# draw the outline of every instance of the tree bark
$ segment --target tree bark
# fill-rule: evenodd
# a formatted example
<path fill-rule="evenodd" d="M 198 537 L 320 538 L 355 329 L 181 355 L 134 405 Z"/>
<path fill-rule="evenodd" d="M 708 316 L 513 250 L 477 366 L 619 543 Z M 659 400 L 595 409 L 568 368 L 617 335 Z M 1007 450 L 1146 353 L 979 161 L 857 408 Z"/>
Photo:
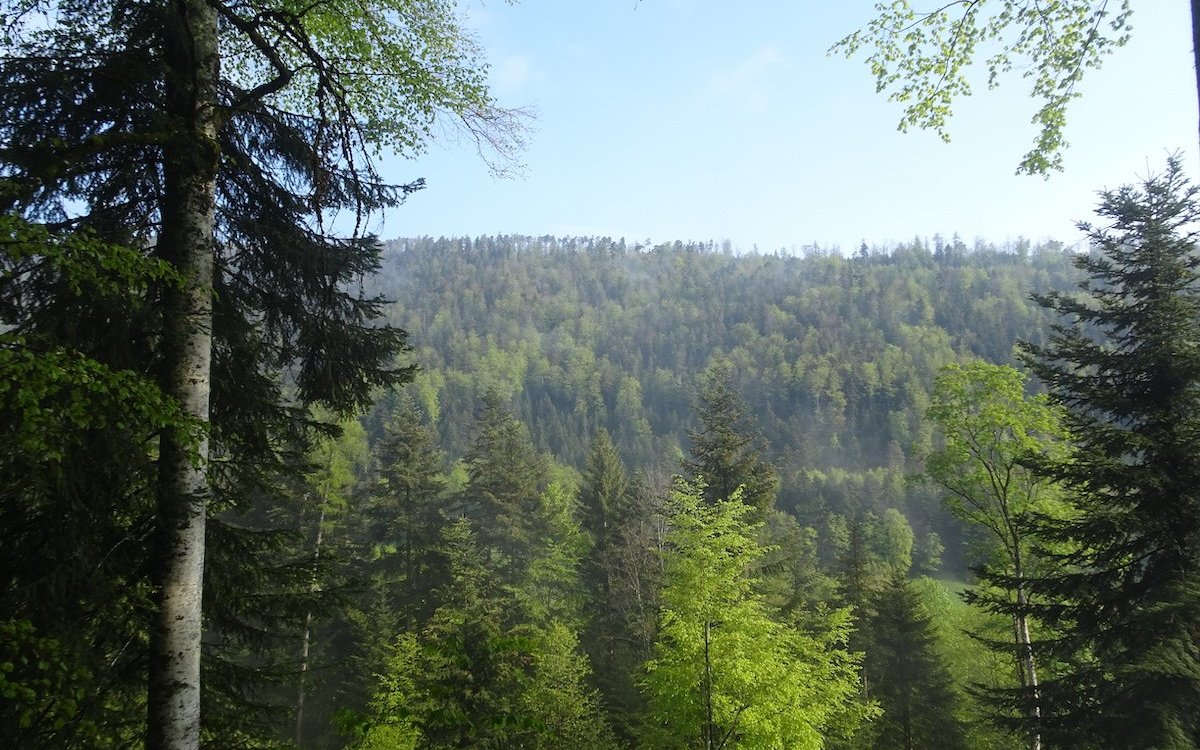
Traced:
<path fill-rule="evenodd" d="M 1041 750 L 1042 745 L 1040 733 L 1040 726 L 1042 715 L 1040 703 L 1040 691 L 1026 608 L 1028 601 L 1023 578 L 1023 565 L 1019 547 L 1015 547 L 1014 559 L 1015 587 L 1015 594 L 1017 606 L 1017 613 L 1014 619 L 1015 632 L 1023 687 L 1028 690 L 1031 701 L 1029 713 L 1037 729 L 1032 739 L 1032 750 Z"/>
<path fill-rule="evenodd" d="M 711 639 L 710 622 L 706 620 L 704 624 L 704 658 L 703 695 L 705 716 L 702 737 L 703 747 L 707 750 L 713 750 L 713 738 L 715 734 L 712 692 L 712 684 Z"/>
<path fill-rule="evenodd" d="M 298 684 L 297 706 L 295 728 L 295 743 L 297 748 L 303 748 L 303 724 L 305 696 L 305 681 L 308 668 L 309 659 L 311 628 L 313 614 L 311 610 L 306 613 L 303 632 L 301 650 L 301 660 Z M 313 559 L 314 566 L 320 558 L 323 537 L 323 528 L 326 512 L 326 501 L 322 497 L 317 528 Z M 314 574 L 314 582 L 310 590 L 314 593 L 317 589 Z"/>
<path fill-rule="evenodd" d="M 151 750 L 197 750 L 200 740 L 200 659 L 202 626 L 201 607 L 208 480 L 208 424 L 211 366 L 215 184 L 219 158 L 217 97 L 218 59 L 217 16 L 205 0 L 179 0 L 168 8 L 167 91 L 174 136 L 165 150 L 162 222 L 158 251 L 179 273 L 183 283 L 166 291 L 163 306 L 163 355 L 162 386 L 204 430 L 198 439 L 190 430 L 176 427 L 164 432 L 160 445 L 158 495 L 158 535 L 154 571 L 157 612 L 151 631 L 148 703 L 147 747 Z"/>
<path fill-rule="evenodd" d="M 1197 104 L 1198 108 L 1198 127 L 1200 127 L 1200 0 L 1191 0 L 1191 10 L 1194 64 L 1196 79 Z"/>

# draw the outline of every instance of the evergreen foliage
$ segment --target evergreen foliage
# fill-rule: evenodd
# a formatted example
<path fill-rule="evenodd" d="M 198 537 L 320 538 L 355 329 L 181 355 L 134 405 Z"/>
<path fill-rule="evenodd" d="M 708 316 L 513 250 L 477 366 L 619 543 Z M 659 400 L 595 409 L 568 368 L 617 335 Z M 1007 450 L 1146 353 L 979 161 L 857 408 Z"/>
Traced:
<path fill-rule="evenodd" d="M 525 436 L 521 423 L 502 404 L 498 395 L 492 393 L 485 397 L 483 407 L 476 421 L 472 446 L 464 457 L 469 480 L 461 495 L 460 503 L 465 512 L 480 527 L 480 542 L 507 583 L 515 584 L 522 579 L 530 562 L 537 537 L 536 518 L 540 496 L 548 481 L 546 465 Z"/>
<path fill-rule="evenodd" d="M 740 490 L 739 496 L 756 511 L 760 520 L 774 505 L 779 485 L 778 473 L 762 458 L 764 446 L 742 400 L 733 388 L 730 369 L 727 363 L 718 363 L 706 370 L 695 410 L 698 427 L 687 432 L 691 445 L 691 456 L 684 461 L 685 474 L 698 486 L 703 487 L 705 496 L 711 503 L 731 497 Z"/>
<path fill-rule="evenodd" d="M 64 579 L 78 581 L 97 569 L 127 593 L 113 595 L 102 585 L 31 597 L 37 579 L 17 578 L 4 590 L 25 601 L 5 610 L 37 623 L 97 665 L 97 693 L 122 692 L 126 708 L 149 696 L 148 744 L 192 748 L 200 739 L 200 703 L 234 709 L 205 723 L 206 744 L 241 744 L 265 733 L 245 726 L 249 675 L 267 676 L 260 635 L 269 624 L 240 607 L 257 574 L 215 576 L 235 588 L 218 591 L 204 583 L 204 545 L 239 539 L 232 550 L 213 550 L 208 562 L 276 569 L 294 549 L 266 535 L 233 533 L 223 521 L 206 534 L 206 519 L 285 491 L 283 476 L 299 473 L 312 428 L 306 406 L 319 402 L 345 412 L 367 407 L 377 387 L 401 382 L 412 374 L 395 360 L 406 348 L 404 331 L 374 323 L 381 301 L 357 293 L 353 282 L 377 268 L 379 247 L 374 237 L 331 233 L 328 219 L 344 210 L 362 219 L 372 210 L 398 204 L 416 185 L 386 186 L 373 171 L 370 151 L 379 146 L 417 149 L 439 112 L 452 112 L 487 136 L 499 115 L 486 92 L 480 67 L 446 4 L 395 2 L 360 4 L 81 2 L 3 3 L 0 66 L 0 208 L 7 221 L 34 223 L 47 240 L 35 252 L 12 255 L 5 224 L 4 326 L 22 325 L 22 334 L 3 347 L 25 374 L 58 355 L 72 386 L 63 392 L 35 376 L 15 392 L 23 410 L 32 405 L 73 432 L 63 440 L 55 492 L 66 505 L 93 505 L 104 522 L 87 528 L 88 511 L 70 514 L 81 523 Z M 56 272 L 54 259 L 74 236 L 91 245 L 81 269 L 97 265 L 106 275 L 73 278 Z M 81 634 L 46 621 L 76 606 L 91 614 L 74 620 L 116 623 L 107 636 Z M 151 268 L 121 296 L 80 294 L 82 285 Z M 107 390 L 130 415 L 107 414 L 114 431 L 78 414 Z M 209 672 L 201 695 L 201 646 L 224 649 L 227 668 Z M 106 742 L 119 746 L 140 731 L 114 724 Z M 141 675 L 149 657 L 149 689 Z"/>
<path fill-rule="evenodd" d="M 959 697 L 949 673 L 943 662 L 930 616 L 924 611 L 919 595 L 903 574 L 893 574 L 875 599 L 871 621 L 863 624 L 868 633 L 863 669 L 869 695 L 881 706 L 882 714 L 862 733 L 871 740 L 865 745 L 877 750 L 918 750 L 922 748 L 953 750 L 965 748 L 965 734 L 960 717 Z"/>
<path fill-rule="evenodd" d="M 730 255 L 707 244 L 631 245 L 605 238 L 402 239 L 387 256 L 360 223 L 422 185 L 385 185 L 372 168 L 373 148 L 417 152 L 444 112 L 503 150 L 509 116 L 490 101 L 475 49 L 444 0 L 286 2 L 22 0 L 0 7 L 0 571 L 0 745 L 26 748 L 333 747 L 333 711 L 354 748 L 644 748 L 997 747 L 976 706 L 949 684 L 982 672 L 991 688 L 1012 683 L 986 652 L 951 637 L 968 626 L 993 641 L 1009 616 L 1033 611 L 1049 628 L 1046 738 L 1064 746 L 1196 747 L 1198 578 L 1196 260 L 1188 225 L 1198 212 L 1177 165 L 1139 190 L 1108 194 L 1082 298 L 1058 293 L 1075 277 L 1060 247 L 993 249 L 935 237 L 849 258 L 807 247 L 802 257 Z M 974 356 L 1005 362 L 1018 335 L 1079 436 L 1078 453 L 1042 457 L 1039 471 L 1071 493 L 1069 514 L 1029 501 L 1003 519 L 1003 531 L 1040 534 L 1038 559 L 1061 566 L 1030 579 L 1031 603 L 1019 594 L 1024 568 L 983 570 L 989 613 L 922 607 L 950 586 L 904 580 L 912 563 L 959 573 L 965 532 L 928 491 L 903 481 L 934 448 L 929 387 L 944 364 Z M 1017 392 L 984 386 L 932 404 L 945 429 L 971 420 Z M 1005 421 L 1004 472 L 1024 488 L 1028 435 Z M 977 484 L 950 429 L 929 471 Z M 419 333 L 423 371 L 406 394 L 377 391 L 413 379 L 406 329 Z M 1049 311 L 1074 318 L 1040 339 Z M 340 213 L 359 221 L 347 237 L 330 230 Z M 177 588 L 191 593 L 177 617 L 168 606 Z M 1044 511 L 1031 528 L 1013 521 L 1029 509 Z M 688 445 L 684 481 L 668 479 Z M 198 563 L 184 576 L 168 570 L 184 557 Z M 1023 299 L 1044 291 L 1044 312 Z"/>
<path fill-rule="evenodd" d="M 432 557 L 443 525 L 446 482 L 443 471 L 443 460 L 432 428 L 421 421 L 415 402 L 406 396 L 398 402 L 384 428 L 384 435 L 375 445 L 376 483 L 370 489 L 363 513 L 364 534 L 377 591 L 372 607 L 374 617 L 392 624 L 385 632 L 394 632 L 423 623 L 429 616 L 427 591 L 434 587 Z"/>
<path fill-rule="evenodd" d="M 1194 224 L 1200 216 L 1196 187 L 1189 185 L 1178 159 L 1170 159 L 1165 174 L 1103 194 L 1098 213 L 1105 225 L 1088 227 L 1094 251 L 1076 261 L 1086 275 L 1079 294 L 1050 293 L 1039 298 L 1042 304 L 1061 315 L 1046 346 L 1026 345 L 1027 362 L 1066 411 L 1065 423 L 1077 443 L 1068 460 L 1044 462 L 1041 470 L 1064 487 L 1072 508 L 1064 519 L 1041 517 L 1038 531 L 1056 554 L 1057 569 L 1030 585 L 1048 603 L 1034 610 L 1064 634 L 1047 645 L 1070 662 L 1066 674 L 1045 684 L 1046 736 L 1055 746 L 1189 748 L 1200 746 L 1200 729 L 1195 708 L 1200 702 L 1200 586 L 1200 428 L 1200 359 L 1195 332 L 1200 321 L 1200 281 Z"/>

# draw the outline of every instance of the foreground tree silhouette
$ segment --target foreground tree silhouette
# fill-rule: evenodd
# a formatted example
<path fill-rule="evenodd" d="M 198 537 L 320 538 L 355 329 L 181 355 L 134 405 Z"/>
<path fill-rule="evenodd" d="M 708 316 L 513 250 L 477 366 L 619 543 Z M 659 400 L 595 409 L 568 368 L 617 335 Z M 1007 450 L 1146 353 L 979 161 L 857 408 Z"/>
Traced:
<path fill-rule="evenodd" d="M 1200 277 L 1195 228 L 1200 216 L 1197 189 L 1186 182 L 1178 159 L 1170 159 L 1165 174 L 1103 194 L 1099 214 L 1105 226 L 1087 226 L 1094 251 L 1076 262 L 1088 274 L 1080 295 L 1048 294 L 1039 301 L 1063 316 L 1045 347 L 1024 346 L 1027 362 L 1066 411 L 1065 424 L 1078 446 L 1066 460 L 1044 462 L 1040 470 L 1063 486 L 1073 510 L 1061 520 L 1041 515 L 1039 532 L 1046 547 L 1056 551 L 1057 573 L 1029 582 L 1036 597 L 1033 612 L 1066 634 L 1044 646 L 1066 662 L 1067 673 L 1042 684 L 1045 740 L 1054 747 L 1113 747 L 1194 748 L 1200 745 L 1200 726 L 1195 709 L 1200 703 L 1200 443 Z"/>

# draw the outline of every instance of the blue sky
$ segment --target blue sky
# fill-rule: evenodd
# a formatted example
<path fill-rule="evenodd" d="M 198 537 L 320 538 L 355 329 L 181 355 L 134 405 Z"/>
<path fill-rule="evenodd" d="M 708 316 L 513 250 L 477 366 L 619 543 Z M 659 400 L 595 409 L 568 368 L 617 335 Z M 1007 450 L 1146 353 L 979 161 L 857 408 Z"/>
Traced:
<path fill-rule="evenodd" d="M 1178 0 L 1134 0 L 1133 40 L 1090 74 L 1069 113 L 1065 170 L 1048 179 L 1013 175 L 1033 136 L 1033 104 L 1020 77 L 1005 79 L 998 90 L 988 91 L 981 71 L 974 96 L 958 103 L 949 145 L 930 132 L 897 133 L 900 108 L 877 94 L 865 63 L 826 54 L 830 45 L 871 18 L 873 4 L 866 0 L 822 2 L 671 0 L 525 0 L 513 5 L 495 1 L 462 5 L 491 66 L 492 90 L 502 105 L 536 110 L 521 172 L 513 179 L 496 179 L 470 145 L 448 137 L 414 159 L 385 158 L 384 176 L 398 182 L 424 176 L 429 186 L 373 227 L 382 237 L 499 234 L 609 235 L 633 241 L 730 240 L 742 251 L 793 250 L 809 244 L 854 251 L 861 241 L 880 246 L 939 233 L 1001 244 L 1017 239 L 1079 241 L 1074 222 L 1091 218 L 1098 192 L 1161 170 L 1168 152 L 1181 151 L 1192 174 L 1197 170 L 1197 118 L 1188 3 Z"/>

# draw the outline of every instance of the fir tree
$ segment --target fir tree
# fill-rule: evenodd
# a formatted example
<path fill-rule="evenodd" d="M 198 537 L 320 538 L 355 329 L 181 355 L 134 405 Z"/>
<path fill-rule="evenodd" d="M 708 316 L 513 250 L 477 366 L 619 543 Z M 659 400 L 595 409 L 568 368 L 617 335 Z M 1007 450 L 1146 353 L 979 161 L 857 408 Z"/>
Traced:
<path fill-rule="evenodd" d="M 698 427 L 686 432 L 692 444 L 690 458 L 685 459 L 683 466 L 686 476 L 704 486 L 704 495 L 711 502 L 729 498 L 740 488 L 743 501 L 757 510 L 759 520 L 774 506 L 779 486 L 779 479 L 775 470 L 763 457 L 763 441 L 743 401 L 734 388 L 729 363 L 719 362 L 705 372 L 695 410 Z"/>
<path fill-rule="evenodd" d="M 476 422 L 473 442 L 465 458 L 469 480 L 462 493 L 461 502 L 468 517 L 476 520 L 480 529 L 480 544 L 493 556 L 507 584 L 515 585 L 522 579 L 536 543 L 534 522 L 541 493 L 546 484 L 546 467 L 543 459 L 534 449 L 516 418 L 502 405 L 498 396 L 492 393 L 485 397 L 483 408 Z"/>
<path fill-rule="evenodd" d="M 925 747 L 952 750 L 965 748 L 964 730 L 958 711 L 958 698 L 948 671 L 939 656 L 931 619 L 923 610 L 918 594 L 902 574 L 892 574 L 885 587 L 875 599 L 873 617 L 865 625 L 867 632 L 867 648 L 863 669 L 870 694 L 884 712 L 865 731 L 874 738 L 870 746 L 877 750 L 918 750 Z"/>
<path fill-rule="evenodd" d="M 1024 346 L 1027 362 L 1066 411 L 1065 423 L 1078 445 L 1068 460 L 1042 463 L 1041 469 L 1064 487 L 1073 509 L 1065 519 L 1039 518 L 1043 545 L 1055 553 L 1059 571 L 1029 585 L 1050 603 L 1033 610 L 1066 635 L 1045 645 L 1067 662 L 1066 673 L 1043 684 L 1047 744 L 1063 747 L 1140 747 L 1170 750 L 1200 747 L 1200 650 L 1200 388 L 1200 274 L 1194 227 L 1200 216 L 1196 187 L 1189 185 L 1178 159 L 1171 158 L 1165 174 L 1101 195 L 1102 228 L 1086 225 L 1094 250 L 1076 261 L 1087 274 L 1079 295 L 1048 294 L 1039 301 L 1067 319 L 1056 325 L 1046 346 Z"/>

